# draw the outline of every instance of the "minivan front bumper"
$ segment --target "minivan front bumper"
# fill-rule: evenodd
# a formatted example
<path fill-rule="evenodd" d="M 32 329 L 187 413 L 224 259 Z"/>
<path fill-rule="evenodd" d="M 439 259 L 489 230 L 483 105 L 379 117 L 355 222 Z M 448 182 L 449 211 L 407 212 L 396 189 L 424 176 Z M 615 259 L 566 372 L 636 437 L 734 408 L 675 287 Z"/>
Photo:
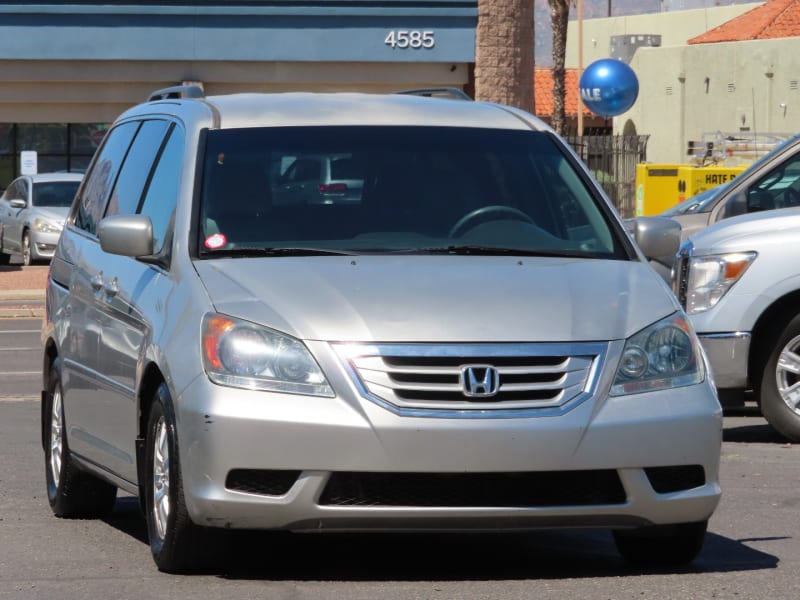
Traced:
<path fill-rule="evenodd" d="M 594 397 L 560 416 L 491 419 L 403 417 L 357 395 L 320 398 L 225 388 L 200 377 L 176 400 L 180 458 L 186 502 L 192 520 L 206 526 L 255 529 L 320 530 L 454 530 L 531 529 L 549 527 L 620 527 L 700 521 L 710 517 L 720 498 L 718 475 L 722 425 L 721 411 L 710 383 L 621 397 Z"/>

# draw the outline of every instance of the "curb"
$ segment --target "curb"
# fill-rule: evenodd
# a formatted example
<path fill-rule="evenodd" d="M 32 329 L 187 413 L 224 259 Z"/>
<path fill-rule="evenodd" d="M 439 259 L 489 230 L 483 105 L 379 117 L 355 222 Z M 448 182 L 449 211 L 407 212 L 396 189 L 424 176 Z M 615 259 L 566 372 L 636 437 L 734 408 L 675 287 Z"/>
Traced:
<path fill-rule="evenodd" d="M 44 308 L 34 307 L 4 307 L 0 309 L 0 319 L 9 318 L 43 318 L 45 313 Z"/>
<path fill-rule="evenodd" d="M 0 318 L 40 318 L 44 317 L 45 311 L 43 304 L 45 297 L 45 291 L 37 289 L 24 289 L 22 290 L 0 290 L 0 301 L 7 301 L 20 303 L 18 305 L 0 306 Z M 30 300 L 31 304 L 27 304 Z"/>

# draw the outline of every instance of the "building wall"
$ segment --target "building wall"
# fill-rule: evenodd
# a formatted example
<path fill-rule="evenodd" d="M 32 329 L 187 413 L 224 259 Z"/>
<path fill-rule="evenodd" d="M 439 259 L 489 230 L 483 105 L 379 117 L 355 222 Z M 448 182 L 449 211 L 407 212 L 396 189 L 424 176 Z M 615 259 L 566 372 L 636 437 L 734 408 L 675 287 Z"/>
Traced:
<path fill-rule="evenodd" d="M 800 131 L 800 38 L 687 45 L 685 41 L 762 4 L 756 3 L 667 13 L 590 20 L 584 22 L 584 68 L 596 59 L 609 57 L 610 36 L 623 34 L 662 35 L 662 46 L 638 48 L 630 63 L 639 80 L 639 97 L 628 113 L 612 118 L 614 133 L 632 132 L 650 136 L 647 148 L 647 161 L 657 163 L 687 163 L 687 142 L 711 138 L 717 134 L 787 134 Z M 571 21 L 568 36 L 567 65 L 577 66 L 577 24 Z"/>
<path fill-rule="evenodd" d="M 224 1 L 134 2 L 130 0 L 85 0 L 79 3 L 0 3 L 0 190 L 19 172 L 19 151 L 35 150 L 43 156 L 40 163 L 56 170 L 82 170 L 108 124 L 129 107 L 145 100 L 152 91 L 186 82 L 200 82 L 207 95 L 243 92 L 324 91 L 389 92 L 421 87 L 468 87 L 475 58 L 475 31 L 477 24 L 477 0 L 417 0 L 411 3 L 394 0 L 351 0 L 347 2 L 255 0 L 235 5 Z"/>
<path fill-rule="evenodd" d="M 201 82 L 207 95 L 243 92 L 330 91 L 359 91 L 376 93 L 428 86 L 464 86 L 468 81 L 469 64 L 465 63 L 303 62 L 271 61 L 138 61 L 86 60 L 66 61 L 44 60 L 34 61 L 0 60 L 0 122 L 111 122 L 126 109 L 145 100 L 152 91 L 187 81 Z"/>
<path fill-rule="evenodd" d="M 686 148 L 689 140 L 698 140 L 720 133 L 792 134 L 800 130 L 800 37 L 772 40 L 756 40 L 716 44 L 704 44 L 675 48 L 647 48 L 638 50 L 630 64 L 639 77 L 640 91 L 639 98 L 631 110 L 615 119 L 615 129 L 631 121 L 639 133 L 649 133 L 648 160 L 652 162 L 687 162 Z"/>
<path fill-rule="evenodd" d="M 720 25 L 764 3 L 762 1 L 748 4 L 731 5 L 681 11 L 652 13 L 647 14 L 583 20 L 583 62 L 579 65 L 578 46 L 578 21 L 572 20 L 568 25 L 568 37 L 565 66 L 571 68 L 585 67 L 596 60 L 610 57 L 610 41 L 612 36 L 625 35 L 661 35 L 661 48 L 687 45 L 686 41 Z"/>

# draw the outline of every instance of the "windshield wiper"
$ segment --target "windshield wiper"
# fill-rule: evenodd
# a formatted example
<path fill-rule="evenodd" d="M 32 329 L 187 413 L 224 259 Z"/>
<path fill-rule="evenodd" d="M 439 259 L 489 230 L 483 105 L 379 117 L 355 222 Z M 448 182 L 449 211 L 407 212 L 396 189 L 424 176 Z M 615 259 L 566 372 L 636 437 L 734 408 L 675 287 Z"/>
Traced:
<path fill-rule="evenodd" d="M 354 252 L 317 248 L 293 247 L 266 247 L 262 248 L 252 247 L 242 247 L 210 251 L 203 254 L 209 257 L 213 256 L 218 257 L 222 256 L 229 257 L 257 257 L 280 256 L 329 256 L 327 255 L 347 256 L 354 255 Z"/>
<path fill-rule="evenodd" d="M 528 249 L 513 248 L 473 245 L 452 245 L 448 246 L 420 248 L 397 251 L 396 254 L 441 254 L 487 256 L 509 255 L 522 256 L 551 257 L 584 257 L 591 256 L 591 254 L 583 251 L 563 250 L 550 250 Z"/>

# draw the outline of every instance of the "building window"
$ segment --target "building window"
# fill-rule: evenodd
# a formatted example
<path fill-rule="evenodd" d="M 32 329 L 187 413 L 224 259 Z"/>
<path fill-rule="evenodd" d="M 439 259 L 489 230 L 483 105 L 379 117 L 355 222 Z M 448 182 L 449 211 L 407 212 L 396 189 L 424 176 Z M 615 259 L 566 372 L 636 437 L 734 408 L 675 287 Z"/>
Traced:
<path fill-rule="evenodd" d="M 19 173 L 20 165 L 19 156 L 22 151 L 37 151 L 38 172 L 85 172 L 93 155 L 103 138 L 108 127 L 106 124 L 20 123 L 16 124 L 0 123 L 0 190 L 4 189 Z"/>

